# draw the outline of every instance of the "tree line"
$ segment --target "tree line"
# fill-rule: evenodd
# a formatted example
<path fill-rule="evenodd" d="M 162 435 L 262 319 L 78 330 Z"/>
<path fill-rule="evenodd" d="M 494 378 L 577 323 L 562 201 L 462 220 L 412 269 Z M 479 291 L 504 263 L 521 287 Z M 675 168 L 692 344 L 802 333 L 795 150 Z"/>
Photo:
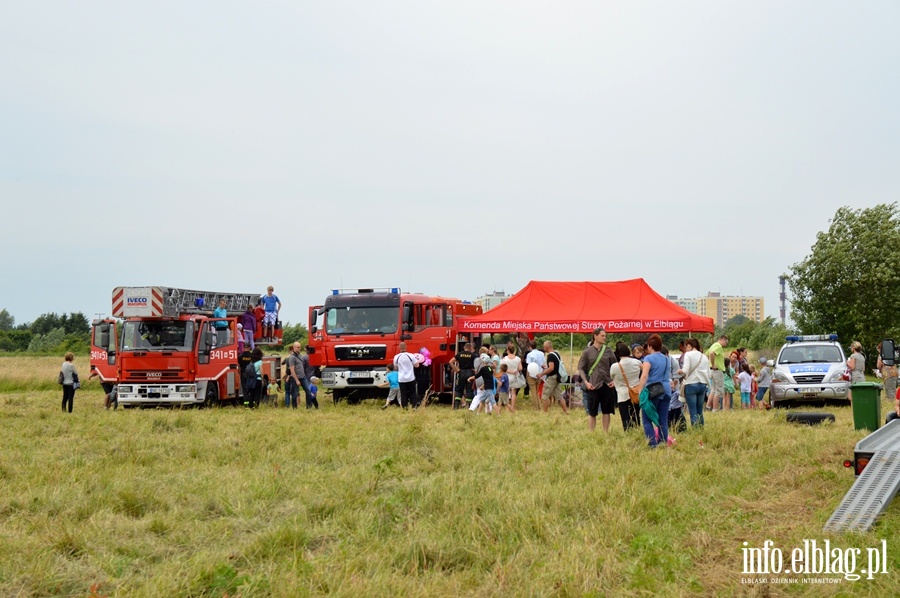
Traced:
<path fill-rule="evenodd" d="M 69 351 L 83 353 L 89 351 L 90 341 L 90 321 L 82 312 L 76 312 L 59 314 L 55 313 L 44 313 L 32 322 L 16 325 L 14 317 L 5 308 L 0 311 L 0 352 L 58 353 Z"/>

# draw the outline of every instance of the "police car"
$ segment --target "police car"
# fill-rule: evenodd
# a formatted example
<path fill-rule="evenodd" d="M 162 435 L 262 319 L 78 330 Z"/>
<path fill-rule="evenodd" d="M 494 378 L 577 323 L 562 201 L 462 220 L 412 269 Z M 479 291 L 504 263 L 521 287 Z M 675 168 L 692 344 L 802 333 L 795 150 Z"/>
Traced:
<path fill-rule="evenodd" d="M 845 355 L 836 334 L 822 335 L 788 336 L 775 361 L 770 395 L 773 406 L 784 406 L 794 401 L 803 402 L 841 402 L 849 404 L 849 381 L 844 375 L 847 368 Z"/>

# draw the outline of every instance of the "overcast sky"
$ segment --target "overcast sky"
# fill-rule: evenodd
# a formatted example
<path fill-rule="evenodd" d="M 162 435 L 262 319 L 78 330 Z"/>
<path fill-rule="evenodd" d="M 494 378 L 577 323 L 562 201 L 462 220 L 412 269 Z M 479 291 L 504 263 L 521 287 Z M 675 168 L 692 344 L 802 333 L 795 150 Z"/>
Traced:
<path fill-rule="evenodd" d="M 0 302 L 22 324 L 48 311 L 109 314 L 113 286 L 155 285 L 260 293 L 271 283 L 283 302 L 283 320 L 306 323 L 307 308 L 336 287 L 388 286 L 467 299 L 498 289 L 513 293 L 534 280 L 617 280 L 642 277 L 661 294 L 704 295 L 709 291 L 765 296 L 767 315 L 777 316 L 778 276 L 804 257 L 839 206 L 865 207 L 895 201 L 900 187 L 900 5 L 896 2 L 480 2 L 91 2 L 4 2 L 0 22 L 0 195 L 4 214 Z"/>

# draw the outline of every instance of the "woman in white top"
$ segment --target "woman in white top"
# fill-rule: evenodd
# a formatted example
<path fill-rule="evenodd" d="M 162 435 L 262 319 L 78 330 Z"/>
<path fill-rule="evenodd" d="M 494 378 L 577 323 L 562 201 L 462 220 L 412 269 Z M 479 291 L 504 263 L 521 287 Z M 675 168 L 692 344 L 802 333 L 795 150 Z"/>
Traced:
<path fill-rule="evenodd" d="M 694 338 L 690 338 L 685 341 L 685 351 L 682 367 L 678 372 L 683 377 L 682 392 L 689 410 L 692 427 L 704 426 L 704 409 L 710 376 L 710 366 L 708 358 L 701 350 L 699 341 Z"/>
<path fill-rule="evenodd" d="M 501 364 L 507 364 L 507 375 L 509 379 L 509 393 L 511 404 L 511 411 L 515 413 L 516 407 L 517 389 L 524 387 L 524 376 L 521 374 L 522 370 L 522 359 L 516 355 L 516 344 L 509 342 L 506 349 L 506 354 L 501 360 Z M 517 380 L 521 377 L 521 381 Z"/>
<path fill-rule="evenodd" d="M 618 401 L 618 410 L 621 417 L 624 430 L 634 427 L 640 427 L 640 406 L 632 403 L 628 391 L 628 387 L 637 388 L 641 375 L 641 362 L 631 356 L 631 351 L 627 344 L 620 342 L 616 344 L 615 355 L 618 361 L 610 367 L 610 375 L 616 388 Z"/>

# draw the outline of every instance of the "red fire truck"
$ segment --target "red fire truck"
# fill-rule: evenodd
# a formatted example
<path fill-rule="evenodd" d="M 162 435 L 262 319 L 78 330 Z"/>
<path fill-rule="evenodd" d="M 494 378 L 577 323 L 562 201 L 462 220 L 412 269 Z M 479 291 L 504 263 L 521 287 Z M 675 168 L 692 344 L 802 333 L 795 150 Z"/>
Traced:
<path fill-rule="evenodd" d="M 237 319 L 249 305 L 257 305 L 260 294 L 222 293 L 154 286 L 150 287 L 116 287 L 112 294 L 112 319 L 95 320 L 92 328 L 91 371 L 97 373 L 105 388 L 118 384 L 118 402 L 124 406 L 216 404 L 229 401 L 236 403 L 240 398 L 240 369 L 237 339 Z M 281 357 L 264 357 L 264 370 L 277 380 Z M 280 344 L 282 329 L 278 322 L 275 341 L 262 342 L 260 324 L 255 332 L 257 345 Z M 225 301 L 227 314 L 226 318 L 215 318 L 211 315 L 221 300 Z"/>
<path fill-rule="evenodd" d="M 321 368 L 321 386 L 331 390 L 335 401 L 345 398 L 352 401 L 378 393 L 377 389 L 386 383 L 386 365 L 392 361 L 400 342 L 406 342 L 408 352 L 419 352 L 421 348 L 427 348 L 431 355 L 430 385 L 434 393 L 451 392 L 452 379 L 447 365 L 457 350 L 457 344 L 474 340 L 472 334 L 461 334 L 457 324 L 457 317 L 477 315 L 483 311 L 480 306 L 456 299 L 401 292 L 399 288 L 378 289 L 334 290 L 326 299 L 323 306 L 312 306 L 309 312 L 309 365 Z"/>

